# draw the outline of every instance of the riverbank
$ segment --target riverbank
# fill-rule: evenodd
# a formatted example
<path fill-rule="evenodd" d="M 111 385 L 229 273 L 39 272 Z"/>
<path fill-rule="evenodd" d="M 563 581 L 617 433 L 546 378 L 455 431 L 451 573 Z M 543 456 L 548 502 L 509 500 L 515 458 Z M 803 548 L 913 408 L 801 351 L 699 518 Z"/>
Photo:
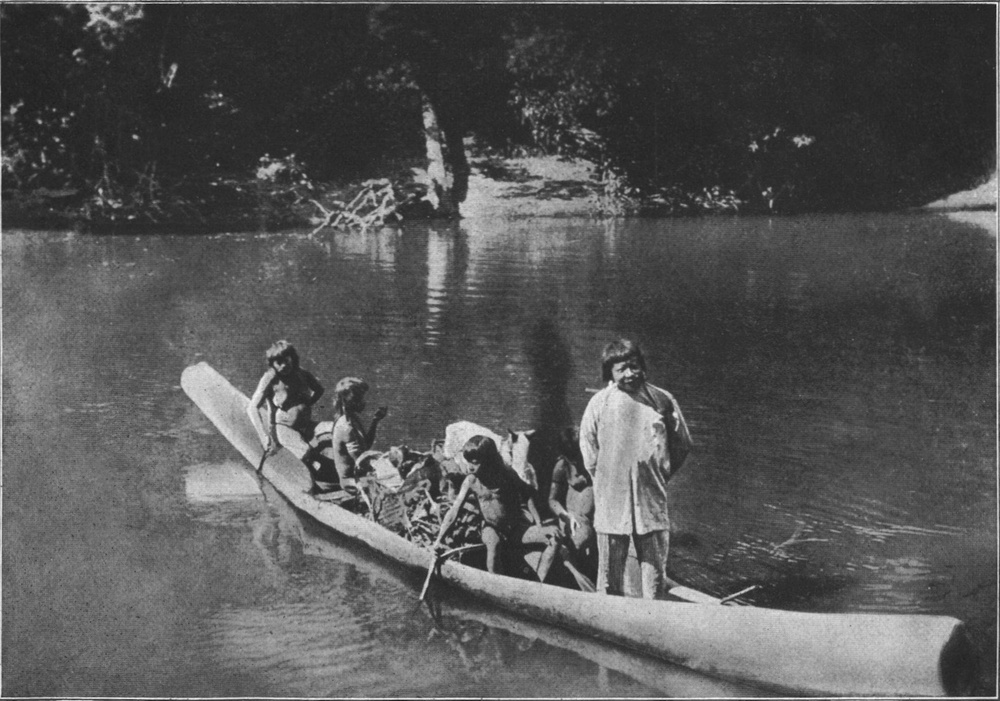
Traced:
<path fill-rule="evenodd" d="M 586 160 L 549 156 L 501 159 L 472 159 L 468 195 L 459 210 L 463 218 L 476 219 L 493 217 L 511 219 L 531 217 L 584 217 L 597 215 L 599 210 L 600 185 L 594 178 L 595 165 Z"/>
<path fill-rule="evenodd" d="M 120 221 L 90 221 L 83 215 L 87 205 L 76 191 L 40 189 L 31 193 L 5 192 L 2 201 L 3 224 L 9 227 L 49 229 L 58 228 L 85 229 L 104 232 L 179 229 L 194 232 L 251 229 L 275 230 L 316 226 L 319 211 L 309 200 L 314 199 L 325 202 L 350 200 L 360 184 L 317 185 L 315 196 L 295 204 L 288 203 L 288 192 L 272 193 L 248 175 L 245 182 L 231 180 L 215 191 L 217 195 L 224 189 L 232 192 L 232 197 L 219 197 L 199 208 L 191 207 L 178 214 L 171 213 L 157 220 L 122 217 Z M 481 156 L 470 159 L 470 175 L 466 199 L 459 207 L 463 219 L 498 219 L 600 217 L 615 213 L 615 203 L 605 196 L 602 184 L 596 179 L 596 165 L 586 160 L 555 156 L 529 156 L 509 158 Z M 995 173 L 990 180 L 975 188 L 924 205 L 921 209 L 939 212 L 989 212 L 997 209 L 997 177 Z M 407 213 L 406 218 L 418 218 L 428 212 Z"/>
<path fill-rule="evenodd" d="M 162 217 L 158 220 L 121 214 L 116 221 L 91 222 L 86 215 L 87 203 L 79 191 L 40 189 L 29 193 L 4 191 L 2 202 L 3 224 L 9 227 L 48 229 L 76 228 L 100 231 L 181 229 L 198 231 L 301 228 L 318 225 L 316 218 L 322 213 L 310 200 L 314 199 L 330 207 L 334 201 L 350 202 L 362 183 L 318 183 L 307 199 L 292 204 L 289 188 L 266 187 L 248 175 L 243 182 L 228 178 L 220 187 L 212 188 L 213 202 L 201 202 L 200 207 Z M 600 186 L 594 177 L 595 165 L 588 161 L 555 156 L 530 156 L 505 159 L 483 156 L 470 158 L 470 174 L 467 197 L 460 207 L 461 216 L 467 219 L 496 218 L 513 219 L 533 217 L 585 217 L 599 214 Z M 403 214 L 406 219 L 427 216 L 428 211 L 413 212 Z"/>
<path fill-rule="evenodd" d="M 464 218 L 499 217 L 515 219 L 529 217 L 576 217 L 601 216 L 601 185 L 594 179 L 595 165 L 587 161 L 556 157 L 527 157 L 494 161 L 486 159 L 473 160 L 468 197 L 461 207 L 461 213 Z M 988 181 L 974 188 L 953 194 L 922 206 L 927 210 L 957 212 L 985 212 L 997 210 L 998 194 L 998 180 L 996 172 Z"/>

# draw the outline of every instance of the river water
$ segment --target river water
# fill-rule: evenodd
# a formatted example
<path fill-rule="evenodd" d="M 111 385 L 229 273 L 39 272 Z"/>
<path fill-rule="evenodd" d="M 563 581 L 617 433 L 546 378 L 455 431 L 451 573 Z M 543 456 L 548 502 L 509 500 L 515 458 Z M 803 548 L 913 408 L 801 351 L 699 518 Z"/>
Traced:
<path fill-rule="evenodd" d="M 628 221 L 547 220 L 479 221 L 359 233 L 241 233 L 211 236 L 88 237 L 64 232 L 3 232 L 3 694 L 37 696 L 713 696 L 752 693 L 441 594 L 435 614 L 416 603 L 421 582 L 299 520 L 273 492 L 261 491 L 236 454 L 179 389 L 186 365 L 206 360 L 248 394 L 264 369 L 263 351 L 276 338 L 289 338 L 327 388 L 349 373 L 372 384 L 369 405 L 390 407 L 377 444 L 426 448 L 450 422 L 464 418 L 497 429 L 575 424 L 599 378 L 599 350 L 610 339 L 629 335 L 645 347 L 651 379 L 677 396 L 696 440 L 695 454 L 672 484 L 673 571 L 692 585 L 720 595 L 758 584 L 751 597 L 757 604 L 804 610 L 941 613 L 966 620 L 983 665 L 976 691 L 994 695 L 997 599 L 996 228 L 930 214 Z"/>

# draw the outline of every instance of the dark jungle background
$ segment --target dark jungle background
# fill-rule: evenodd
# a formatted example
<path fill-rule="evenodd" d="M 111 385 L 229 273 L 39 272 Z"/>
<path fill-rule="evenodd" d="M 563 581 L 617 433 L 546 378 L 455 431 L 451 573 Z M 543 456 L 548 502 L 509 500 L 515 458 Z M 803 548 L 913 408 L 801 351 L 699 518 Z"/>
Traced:
<path fill-rule="evenodd" d="M 989 4 L 771 5 L 424 5 L 6 4 L 0 10 L 2 25 L 3 185 L 9 216 L 50 214 L 99 225 L 117 221 L 202 223 L 256 201 L 307 198 L 346 182 L 386 176 L 400 191 L 425 192 L 430 139 L 438 138 L 449 177 L 446 189 L 460 203 L 468 172 L 464 144 L 473 155 L 501 157 L 527 151 L 589 158 L 609 198 L 642 198 L 641 212 L 870 210 L 919 204 L 985 180 L 995 167 L 995 7 Z M 458 209 L 437 204 L 424 214 L 450 216 Z"/>

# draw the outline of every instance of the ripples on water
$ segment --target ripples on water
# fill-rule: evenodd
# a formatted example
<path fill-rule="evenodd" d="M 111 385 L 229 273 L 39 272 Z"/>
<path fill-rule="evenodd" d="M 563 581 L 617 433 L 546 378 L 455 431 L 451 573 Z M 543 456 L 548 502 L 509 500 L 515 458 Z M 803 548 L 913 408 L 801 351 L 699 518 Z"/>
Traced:
<path fill-rule="evenodd" d="M 227 605 L 209 614 L 200 627 L 196 654 L 210 658 L 213 666 L 233 676 L 268 669 L 268 683 L 289 694 L 308 696 L 367 696 L 377 689 L 380 696 L 429 696 L 448 688 L 451 694 L 476 696 L 529 695 L 554 684 L 569 696 L 591 696 L 595 684 L 609 695 L 745 696 L 758 690 L 705 677 L 693 672 L 471 602 L 462 594 L 432 589 L 427 604 L 418 603 L 412 576 L 358 546 L 353 546 L 298 517 L 268 484 L 259 489 L 246 472 L 234 473 L 232 464 L 191 466 L 186 477 L 188 500 L 199 506 L 214 503 L 215 515 L 199 508 L 199 519 L 219 526 L 218 513 L 231 525 L 252 517 L 254 539 L 269 567 L 295 584 L 293 596 L 262 602 L 251 608 Z"/>
<path fill-rule="evenodd" d="M 931 612 L 966 619 L 986 662 L 983 689 L 993 692 L 996 604 L 995 234 L 934 215 L 611 222 L 485 221 L 357 234 L 307 233 L 97 238 L 4 232 L 4 690 L 15 695 L 477 695 L 640 695 L 691 692 L 691 685 L 658 689 L 635 660 L 600 666 L 558 645 L 531 647 L 529 635 L 464 632 L 440 633 L 424 611 L 410 612 L 419 582 L 389 580 L 319 554 L 319 549 L 234 475 L 236 455 L 177 388 L 182 367 L 205 359 L 248 394 L 264 369 L 262 352 L 275 338 L 288 337 L 301 349 L 304 365 L 331 387 L 341 375 L 363 375 L 373 386 L 369 404 L 391 407 L 378 443 L 426 448 L 451 420 L 468 419 L 496 429 L 575 424 L 599 378 L 599 350 L 610 338 L 631 335 L 646 347 L 652 380 L 676 394 L 695 435 L 696 452 L 672 486 L 673 562 L 677 576 L 718 595 L 758 583 L 757 603 L 808 610 Z M 493 676 L 479 677 L 455 647 L 463 635 L 479 646 Z M 227 477 L 189 489 L 183 468 L 224 464 Z M 316 413 L 327 418 L 333 399 L 326 397 Z"/>

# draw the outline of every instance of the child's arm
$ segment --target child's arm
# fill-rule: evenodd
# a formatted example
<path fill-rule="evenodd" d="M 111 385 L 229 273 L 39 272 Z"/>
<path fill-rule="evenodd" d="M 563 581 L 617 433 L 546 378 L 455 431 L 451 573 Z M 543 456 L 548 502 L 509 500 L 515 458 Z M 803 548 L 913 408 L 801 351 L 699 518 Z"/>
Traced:
<path fill-rule="evenodd" d="M 365 450 L 370 450 L 374 442 L 379 423 L 387 414 L 387 407 L 379 407 L 376 411 L 370 424 L 368 430 L 363 437 L 366 445 Z"/>
<path fill-rule="evenodd" d="M 458 516 L 472 486 L 473 475 L 469 475 L 465 479 L 462 484 L 454 502 L 442 521 L 438 536 L 433 545 L 433 549 L 437 549 L 441 544 L 448 531 Z"/>
<path fill-rule="evenodd" d="M 534 494 L 528 498 L 528 508 L 532 518 L 535 524 L 541 525 L 542 521 L 536 502 Z"/>
<path fill-rule="evenodd" d="M 681 412 L 679 404 L 674 398 L 670 397 L 673 413 L 674 425 L 670 435 L 672 439 L 668 444 L 670 452 L 671 464 L 671 474 L 675 473 L 682 467 L 692 448 L 693 442 L 687 425 Z M 668 430 L 671 428 L 668 423 Z"/>
<path fill-rule="evenodd" d="M 302 374 L 311 392 L 310 398 L 307 400 L 307 404 L 311 406 L 315 404 L 325 393 L 325 389 L 323 386 L 312 373 L 302 370 Z"/>
<path fill-rule="evenodd" d="M 553 472 L 548 501 L 549 508 L 559 520 L 566 524 L 570 531 L 575 529 L 575 518 L 564 506 L 564 502 L 566 498 L 568 490 L 568 472 L 564 463 L 561 459 L 557 464 Z"/>
<path fill-rule="evenodd" d="M 542 523 L 536 500 L 537 496 L 537 492 L 532 486 L 525 483 L 519 479 L 515 479 L 516 489 L 519 491 L 522 502 L 526 502 L 529 513 L 535 524 L 541 525 Z"/>
<path fill-rule="evenodd" d="M 364 444 L 365 437 L 362 433 L 347 416 L 341 416 L 334 426 L 333 438 L 335 446 L 342 445 L 342 453 L 346 453 L 351 465 L 348 476 L 354 477 L 358 460 L 367 448 Z"/>

